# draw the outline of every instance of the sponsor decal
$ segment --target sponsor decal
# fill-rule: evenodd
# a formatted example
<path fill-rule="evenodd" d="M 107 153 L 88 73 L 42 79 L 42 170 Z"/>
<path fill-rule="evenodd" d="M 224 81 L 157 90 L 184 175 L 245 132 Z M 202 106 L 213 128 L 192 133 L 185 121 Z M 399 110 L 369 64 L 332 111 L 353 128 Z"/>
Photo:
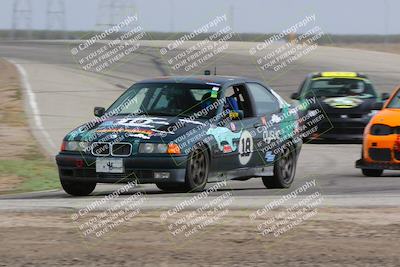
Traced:
<path fill-rule="evenodd" d="M 229 153 L 233 151 L 231 146 L 229 145 L 224 145 L 223 148 L 223 152 L 225 153 Z"/>
<path fill-rule="evenodd" d="M 329 98 L 324 100 L 325 103 L 334 108 L 353 108 L 359 106 L 363 101 L 355 97 L 337 97 L 335 98 Z"/>
<path fill-rule="evenodd" d="M 275 156 L 271 151 L 267 151 L 265 155 L 265 160 L 268 162 L 273 162 L 275 160 Z"/>
<path fill-rule="evenodd" d="M 267 125 L 267 121 L 265 116 L 262 116 L 261 119 L 261 121 L 263 125 Z"/>
<path fill-rule="evenodd" d="M 239 117 L 239 113 L 237 112 L 231 111 L 229 114 L 229 118 L 232 119 L 238 119 Z"/>
<path fill-rule="evenodd" d="M 219 87 L 213 87 L 211 91 L 211 98 L 217 98 L 218 96 Z"/>
<path fill-rule="evenodd" d="M 247 131 L 246 130 L 242 132 L 239 143 L 239 161 L 241 165 L 247 165 L 249 162 L 253 153 L 253 138 L 251 134 Z"/>
<path fill-rule="evenodd" d="M 95 132 L 100 133 L 114 133 L 112 134 L 119 133 L 127 133 L 127 136 L 132 137 L 136 137 L 144 139 L 150 139 L 151 136 L 155 135 L 155 131 L 147 129 L 143 129 L 115 128 L 107 128 L 105 129 L 99 129 Z"/>
<path fill-rule="evenodd" d="M 237 150 L 237 146 L 234 142 L 233 140 L 235 139 L 239 139 L 241 135 L 241 132 L 235 133 L 225 127 L 211 127 L 207 130 L 206 134 L 210 135 L 214 137 L 218 145 L 218 147 L 220 151 L 224 151 L 224 147 L 223 143 L 227 143 L 231 148 L 233 152 Z"/>
<path fill-rule="evenodd" d="M 232 131 L 236 131 L 236 125 L 232 122 L 231 121 L 230 126 Z"/>
<path fill-rule="evenodd" d="M 272 123 L 277 123 L 281 122 L 282 118 L 281 120 L 281 117 L 275 114 L 273 114 L 271 118 Z"/>
<path fill-rule="evenodd" d="M 267 143 L 268 144 L 275 140 L 279 140 L 279 131 L 269 130 L 265 130 L 267 131 L 263 131 L 263 141 Z"/>
<path fill-rule="evenodd" d="M 161 125 L 169 125 L 168 121 L 164 118 L 158 118 L 141 117 L 137 118 L 128 118 L 118 119 L 116 123 L 117 125 L 121 125 L 129 127 L 138 127 L 151 128 L 155 128 L 154 124 Z"/>

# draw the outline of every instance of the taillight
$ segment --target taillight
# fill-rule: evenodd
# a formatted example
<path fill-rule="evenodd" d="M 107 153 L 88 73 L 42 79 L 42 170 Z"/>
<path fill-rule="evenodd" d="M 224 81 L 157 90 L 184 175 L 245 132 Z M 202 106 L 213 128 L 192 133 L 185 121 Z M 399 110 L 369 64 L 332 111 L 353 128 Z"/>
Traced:
<path fill-rule="evenodd" d="M 61 145 L 60 151 L 65 151 L 66 147 L 66 141 L 63 141 Z"/>

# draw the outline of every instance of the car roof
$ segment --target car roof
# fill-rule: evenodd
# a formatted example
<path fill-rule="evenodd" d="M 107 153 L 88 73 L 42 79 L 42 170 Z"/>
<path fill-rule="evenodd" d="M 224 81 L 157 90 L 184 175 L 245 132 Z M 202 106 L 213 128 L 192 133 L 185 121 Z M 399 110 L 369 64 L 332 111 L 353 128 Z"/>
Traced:
<path fill-rule="evenodd" d="M 335 71 L 334 71 L 329 71 L 325 72 L 318 72 L 312 73 L 307 76 L 310 78 L 322 78 L 320 77 L 329 78 L 361 78 L 368 79 L 368 77 L 364 74 L 356 72 Z"/>
<path fill-rule="evenodd" d="M 244 77 L 236 76 L 230 76 L 208 75 L 195 75 L 191 76 L 165 76 L 148 79 L 137 82 L 140 83 L 169 83 L 204 84 L 213 84 L 222 86 L 226 84 L 238 83 L 251 82 L 257 82 L 262 84 L 261 82 L 256 80 Z"/>

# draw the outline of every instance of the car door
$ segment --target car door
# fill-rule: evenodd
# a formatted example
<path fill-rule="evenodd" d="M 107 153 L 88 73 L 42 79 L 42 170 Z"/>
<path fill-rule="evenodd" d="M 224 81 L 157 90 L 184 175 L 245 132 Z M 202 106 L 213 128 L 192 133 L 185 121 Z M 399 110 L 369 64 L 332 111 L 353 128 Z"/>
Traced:
<path fill-rule="evenodd" d="M 254 157 L 254 166 L 265 166 L 273 163 L 277 158 L 275 150 L 279 147 L 282 131 L 281 127 L 282 117 L 282 109 L 283 103 L 267 88 L 256 82 L 249 82 L 246 83 L 253 105 L 256 121 L 254 124 L 255 132 L 256 134 L 254 138 L 255 142 L 254 149 L 255 156 Z"/>
<path fill-rule="evenodd" d="M 254 141 L 253 137 L 256 135 L 254 126 L 256 119 L 249 93 L 245 84 L 235 84 L 224 89 L 222 97 L 226 100 L 223 109 L 224 118 L 215 129 L 210 129 L 211 133 L 215 133 L 216 143 L 213 147 L 213 164 L 218 171 L 228 171 L 240 168 L 252 167 L 256 166 L 253 157 L 254 145 Z M 228 115 L 240 113 L 237 117 Z"/>

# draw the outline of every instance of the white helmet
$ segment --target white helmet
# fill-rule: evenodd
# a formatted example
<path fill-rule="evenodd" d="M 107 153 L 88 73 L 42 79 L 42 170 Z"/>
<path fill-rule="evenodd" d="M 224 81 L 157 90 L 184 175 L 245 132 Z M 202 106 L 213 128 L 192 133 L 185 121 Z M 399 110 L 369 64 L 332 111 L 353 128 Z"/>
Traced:
<path fill-rule="evenodd" d="M 350 86 L 350 92 L 354 94 L 360 94 L 364 92 L 364 83 L 362 82 L 358 82 L 356 83 L 352 83 Z"/>

